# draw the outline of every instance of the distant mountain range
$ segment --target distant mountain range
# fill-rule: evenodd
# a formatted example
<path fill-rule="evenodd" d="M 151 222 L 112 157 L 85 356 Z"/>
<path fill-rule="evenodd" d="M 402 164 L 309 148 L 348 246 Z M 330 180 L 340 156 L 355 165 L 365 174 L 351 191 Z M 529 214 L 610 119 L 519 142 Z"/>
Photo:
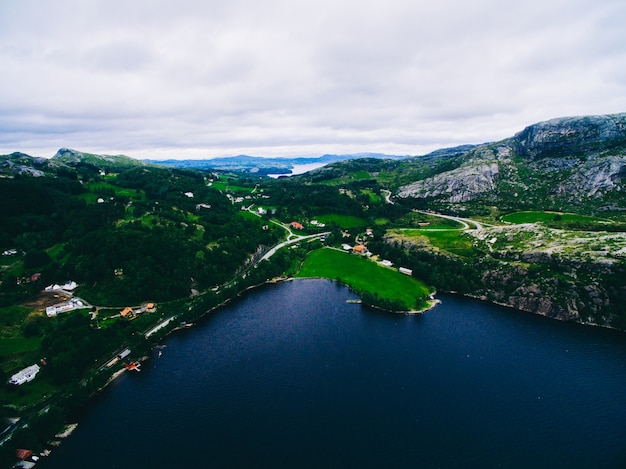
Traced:
<path fill-rule="evenodd" d="M 322 165 L 356 159 L 367 158 L 394 160 L 409 158 L 409 156 L 390 155 L 378 153 L 357 153 L 344 155 L 325 154 L 319 157 L 263 157 L 244 155 L 196 160 L 189 159 L 185 160 L 172 159 L 166 160 L 155 160 L 151 159 L 141 160 L 147 163 L 183 168 L 241 171 L 264 174 L 290 174 L 297 165 L 305 165 L 318 164 Z"/>
<path fill-rule="evenodd" d="M 530 125 L 512 137 L 496 142 L 441 149 L 422 156 L 401 156 L 376 153 L 361 153 L 346 155 L 324 155 L 319 157 L 269 158 L 243 155 L 199 160 L 139 160 L 121 155 L 98 155 L 62 148 L 50 159 L 34 157 L 18 152 L 0 157 L 0 176 L 25 175 L 35 177 L 81 166 L 102 169 L 157 165 L 181 168 L 247 172 L 258 174 L 290 174 L 297 165 L 318 164 L 322 167 L 303 175 L 312 182 L 338 178 L 357 169 L 367 171 L 373 179 L 380 181 L 399 198 L 419 200 L 419 205 L 434 204 L 440 208 L 453 205 L 496 206 L 509 209 L 532 208 L 595 211 L 626 211 L 626 113 L 606 115 L 558 118 Z"/>

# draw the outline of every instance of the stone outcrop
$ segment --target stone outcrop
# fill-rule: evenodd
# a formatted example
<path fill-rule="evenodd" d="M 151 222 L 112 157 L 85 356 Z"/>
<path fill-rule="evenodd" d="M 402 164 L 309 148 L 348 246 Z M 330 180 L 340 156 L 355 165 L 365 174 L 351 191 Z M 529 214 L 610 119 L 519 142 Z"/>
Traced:
<path fill-rule="evenodd" d="M 538 158 L 575 155 L 587 155 L 598 150 L 603 150 L 626 144 L 626 113 L 609 115 L 557 118 L 529 126 L 513 137 L 516 152 L 520 155 L 532 158 Z"/>
<path fill-rule="evenodd" d="M 464 153 L 456 151 L 454 156 L 461 154 L 462 162 L 458 167 L 400 187 L 396 194 L 402 198 L 419 198 L 451 203 L 463 203 L 478 199 L 496 205 L 501 201 L 531 191 L 537 199 L 548 196 L 559 205 L 559 200 L 570 205 L 589 199 L 597 200 L 596 205 L 601 205 L 601 198 L 608 194 L 623 191 L 626 187 L 626 113 L 612 115 L 560 118 L 532 125 L 510 138 L 500 142 L 468 147 Z M 423 158 L 425 162 L 431 161 L 434 154 Z M 437 156 L 445 159 L 446 152 L 440 152 Z"/>

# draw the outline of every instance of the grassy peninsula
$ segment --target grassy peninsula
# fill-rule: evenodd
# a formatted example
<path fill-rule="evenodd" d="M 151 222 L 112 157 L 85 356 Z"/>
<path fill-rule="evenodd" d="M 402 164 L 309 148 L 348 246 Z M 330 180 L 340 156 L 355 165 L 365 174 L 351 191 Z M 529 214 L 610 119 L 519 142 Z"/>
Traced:
<path fill-rule="evenodd" d="M 330 248 L 324 248 L 310 252 L 296 277 L 318 277 L 331 279 L 347 285 L 360 295 L 364 303 L 377 306 L 396 311 L 418 311 L 429 307 L 429 298 L 432 291 L 422 282 L 410 276 L 401 273 L 394 268 L 385 267 L 365 258 Z"/>

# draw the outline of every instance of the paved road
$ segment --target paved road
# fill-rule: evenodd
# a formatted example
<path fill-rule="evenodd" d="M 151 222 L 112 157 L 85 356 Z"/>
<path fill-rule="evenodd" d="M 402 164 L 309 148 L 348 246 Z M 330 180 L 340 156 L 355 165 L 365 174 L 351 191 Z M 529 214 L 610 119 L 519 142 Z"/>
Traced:
<path fill-rule="evenodd" d="M 331 232 L 325 232 L 323 233 L 319 233 L 311 235 L 302 236 L 291 234 L 289 239 L 275 246 L 266 253 L 260 260 L 266 260 L 270 258 L 280 249 L 286 246 L 297 243 L 301 241 L 320 237 L 329 235 Z M 293 238 L 290 237 L 293 236 Z"/>
<path fill-rule="evenodd" d="M 481 223 L 471 219 L 453 216 L 446 215 L 433 212 L 417 210 L 413 210 L 416 212 L 429 215 L 447 219 L 455 221 L 462 224 L 464 230 L 475 229 L 479 230 L 483 229 L 483 225 Z M 474 228 L 473 228 L 469 225 L 474 225 Z"/>

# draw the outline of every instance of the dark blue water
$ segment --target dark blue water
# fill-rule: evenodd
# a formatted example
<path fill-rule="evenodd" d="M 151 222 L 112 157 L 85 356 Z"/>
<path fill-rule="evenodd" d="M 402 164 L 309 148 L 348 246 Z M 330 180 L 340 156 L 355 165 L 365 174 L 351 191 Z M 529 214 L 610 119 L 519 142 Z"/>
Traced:
<path fill-rule="evenodd" d="M 38 466 L 45 468 L 101 468 L 250 467 L 291 468 L 520 467 L 573 468 L 626 467 L 626 336 L 620 333 L 564 323 L 456 297 L 443 296 L 443 304 L 422 316 L 390 315 L 345 302 L 356 295 L 332 282 L 321 280 L 302 280 L 261 288 L 212 315 L 196 327 L 168 338 L 161 359 L 155 353 L 138 374 L 124 374 L 86 410 L 75 433 Z"/>

